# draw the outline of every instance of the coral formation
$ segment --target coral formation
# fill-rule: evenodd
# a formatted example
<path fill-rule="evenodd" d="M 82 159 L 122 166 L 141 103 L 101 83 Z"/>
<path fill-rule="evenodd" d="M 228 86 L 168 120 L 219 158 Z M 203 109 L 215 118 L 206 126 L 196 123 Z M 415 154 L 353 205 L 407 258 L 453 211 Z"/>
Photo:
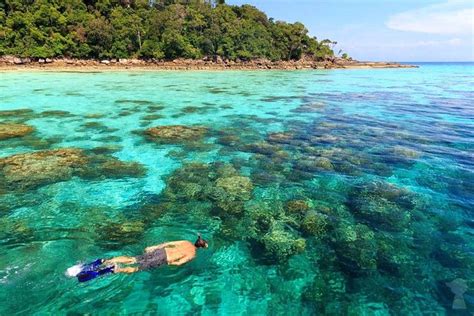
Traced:
<path fill-rule="evenodd" d="M 0 140 L 24 136 L 34 131 L 34 127 L 24 124 L 4 123 L 0 123 Z"/>
<path fill-rule="evenodd" d="M 377 268 L 377 243 L 375 237 L 375 233 L 367 226 L 363 224 L 350 225 L 341 223 L 336 229 L 336 235 L 339 238 L 333 243 L 340 262 L 348 273 L 363 273 L 373 271 Z"/>
<path fill-rule="evenodd" d="M 6 110 L 0 111 L 0 118 L 9 118 L 7 119 L 16 118 L 27 118 L 33 115 L 34 114 L 34 110 L 25 108 L 23 109 Z"/>
<path fill-rule="evenodd" d="M 223 190 L 225 195 L 226 195 L 226 199 L 235 200 L 239 200 L 244 201 L 250 199 L 253 186 L 251 181 L 248 177 L 238 176 L 230 176 L 232 177 L 218 178 L 216 182 L 216 188 Z"/>
<path fill-rule="evenodd" d="M 291 112 L 298 113 L 315 113 L 322 112 L 325 106 L 325 104 L 321 102 L 312 102 L 314 103 L 304 104 L 296 108 L 291 110 Z"/>
<path fill-rule="evenodd" d="M 150 139 L 156 142 L 161 143 L 173 143 L 188 142 L 197 140 L 201 139 L 205 136 L 208 131 L 208 128 L 203 126 L 195 126 L 173 125 L 167 126 L 159 126 L 147 129 L 144 134 Z"/>
<path fill-rule="evenodd" d="M 410 213 L 414 206 L 412 199 L 412 195 L 407 190 L 385 182 L 373 182 L 354 189 L 350 194 L 349 205 L 356 215 L 362 218 L 370 221 L 371 225 L 375 228 L 381 228 L 387 230 L 401 231 L 409 228 L 412 214 Z"/>
<path fill-rule="evenodd" d="M 272 227 L 259 241 L 263 247 L 264 253 L 263 252 L 264 257 L 272 262 L 276 261 L 279 262 L 287 260 L 292 255 L 300 253 L 304 251 L 306 247 L 306 243 L 305 239 L 299 237 L 279 227 Z"/>
<path fill-rule="evenodd" d="M 293 214 L 303 214 L 307 212 L 310 208 L 311 207 L 309 201 L 305 200 L 291 200 L 286 203 L 286 209 L 288 213 Z"/>
<path fill-rule="evenodd" d="M 295 167 L 298 169 L 310 172 L 314 172 L 322 170 L 328 170 L 326 171 L 334 170 L 334 166 L 333 165 L 329 159 L 324 157 L 309 157 L 307 158 L 298 160 Z"/>
<path fill-rule="evenodd" d="M 65 149 L 49 150 L 15 155 L 0 159 L 0 178 L 3 178 L 3 183 L 10 188 L 27 188 L 36 187 L 45 184 L 67 180 L 87 165 L 88 159 L 84 151 L 80 149 L 69 148 Z"/>
<path fill-rule="evenodd" d="M 268 141 L 270 142 L 277 143 L 288 144 L 292 142 L 295 136 L 293 133 L 289 132 L 280 132 L 278 133 L 272 133 L 268 135 Z"/>
<path fill-rule="evenodd" d="M 328 218 L 326 215 L 313 211 L 312 212 L 308 212 L 302 221 L 301 226 L 302 231 L 306 234 L 319 237 L 325 237 L 328 224 Z"/>
<path fill-rule="evenodd" d="M 119 249 L 125 245 L 130 244 L 137 243 L 141 239 L 146 227 L 144 223 L 138 220 L 132 221 L 125 221 L 107 223 L 103 225 L 99 225 L 97 228 L 97 232 L 100 236 L 99 240 L 104 248 L 113 249 Z"/>
<path fill-rule="evenodd" d="M 112 157 L 103 155 L 96 155 L 77 148 L 66 148 L 64 149 L 47 150 L 14 155 L 0 159 L 0 179 L 2 179 L 0 186 L 10 190 L 27 189 L 38 187 L 43 185 L 67 180 L 74 176 L 93 178 L 116 178 L 129 176 L 132 177 L 140 177 L 144 175 L 145 171 L 144 167 L 137 163 L 126 163 Z"/>

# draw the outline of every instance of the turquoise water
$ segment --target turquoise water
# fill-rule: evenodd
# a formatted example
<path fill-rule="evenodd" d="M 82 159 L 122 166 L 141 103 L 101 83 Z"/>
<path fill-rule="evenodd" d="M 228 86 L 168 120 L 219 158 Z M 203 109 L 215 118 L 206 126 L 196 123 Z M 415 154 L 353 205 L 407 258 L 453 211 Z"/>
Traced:
<path fill-rule="evenodd" d="M 248 315 L 275 314 L 298 315 L 328 314 L 403 315 L 440 315 L 452 313 L 453 294 L 446 283 L 466 284 L 464 313 L 474 312 L 474 66 L 470 64 L 424 64 L 420 69 L 303 71 L 295 72 L 188 72 L 0 73 L 0 123 L 26 124 L 35 128 L 31 134 L 0 140 L 0 235 L 0 314 L 121 314 L 142 313 L 157 314 Z M 209 249 L 199 251 L 198 259 L 180 268 L 165 268 L 128 275 L 113 275 L 82 284 L 63 275 L 66 268 L 81 261 L 102 257 L 140 254 L 146 246 L 177 239 L 194 239 L 198 231 L 211 243 Z M 143 134 L 151 126 L 178 125 L 207 127 L 203 137 L 157 141 Z M 86 159 L 73 166 L 55 162 L 51 149 L 78 148 Z M 35 152 L 21 170 L 9 171 L 22 154 Z M 104 161 L 114 167 L 106 169 Z"/>

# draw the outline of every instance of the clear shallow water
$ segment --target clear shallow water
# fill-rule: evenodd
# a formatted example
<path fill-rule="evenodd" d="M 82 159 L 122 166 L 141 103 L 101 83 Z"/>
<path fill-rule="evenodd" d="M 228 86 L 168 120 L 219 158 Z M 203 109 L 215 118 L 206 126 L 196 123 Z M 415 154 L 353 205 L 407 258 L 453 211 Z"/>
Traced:
<path fill-rule="evenodd" d="M 39 182 L 25 189 L 6 184 L 0 195 L 0 314 L 25 313 L 109 313 L 242 314 L 338 314 L 352 312 L 356 314 L 449 314 L 454 296 L 445 283 L 461 278 L 468 286 L 464 299 L 471 314 L 474 309 L 474 105 L 474 69 L 472 64 L 435 64 L 418 69 L 275 72 L 1 73 L 0 122 L 24 123 L 36 128 L 32 135 L 0 141 L 0 159 L 22 153 L 61 148 L 83 148 L 91 157 L 141 163 L 147 173 L 116 176 L 110 169 L 96 178 L 80 174 Z M 64 276 L 65 269 L 79 261 L 118 255 L 138 255 L 146 246 L 176 239 L 193 239 L 199 230 L 210 242 L 210 250 L 202 251 L 194 262 L 180 268 L 165 268 L 127 276 L 116 275 L 81 284 Z M 206 126 L 209 132 L 200 140 L 161 144 L 144 137 L 143 130 L 155 126 L 176 124 Z M 217 190 L 230 175 L 233 184 L 248 177 L 252 188 L 229 195 Z M 25 108 L 33 111 L 4 112 Z"/>

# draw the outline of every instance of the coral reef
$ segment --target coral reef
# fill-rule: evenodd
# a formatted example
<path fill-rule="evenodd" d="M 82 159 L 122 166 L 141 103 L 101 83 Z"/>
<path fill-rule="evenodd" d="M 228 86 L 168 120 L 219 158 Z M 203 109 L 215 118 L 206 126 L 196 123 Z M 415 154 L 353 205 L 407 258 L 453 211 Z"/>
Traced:
<path fill-rule="evenodd" d="M 239 149 L 242 151 L 249 152 L 269 156 L 273 156 L 281 158 L 286 158 L 288 157 L 288 153 L 287 153 L 279 146 L 273 145 L 263 141 L 260 142 L 241 145 Z"/>
<path fill-rule="evenodd" d="M 271 262 L 279 262 L 287 260 L 292 255 L 300 253 L 304 251 L 306 247 L 306 243 L 305 239 L 299 237 L 285 230 L 280 227 L 273 227 L 258 241 L 263 247 L 263 256 Z"/>
<path fill-rule="evenodd" d="M 40 186 L 40 185 L 67 180 L 87 165 L 88 159 L 84 151 L 80 149 L 69 148 L 65 149 L 49 150 L 15 155 L 0 159 L 0 175 L 6 187 L 13 188 L 23 188 L 23 189 Z"/>
<path fill-rule="evenodd" d="M 168 125 L 170 126 L 159 126 L 147 129 L 144 134 L 150 139 L 158 143 L 175 143 L 188 142 L 197 140 L 201 139 L 205 136 L 208 131 L 208 128 L 201 126 Z"/>
<path fill-rule="evenodd" d="M 296 113 L 315 113 L 322 112 L 325 106 L 325 104 L 321 102 L 312 102 L 314 103 L 304 104 L 296 108 L 291 110 L 291 112 Z"/>
<path fill-rule="evenodd" d="M 15 155 L 3 158 L 0 158 L 0 176 L 1 182 L 0 187 L 10 190 L 21 190 L 34 188 L 48 184 L 67 180 L 74 176 L 78 176 L 88 178 L 119 178 L 128 176 L 133 177 L 140 177 L 145 174 L 145 170 L 143 166 L 137 163 L 131 163 L 123 162 L 115 158 L 108 156 L 89 153 L 84 150 L 75 148 L 66 148 L 64 149 L 47 150 Z"/>
<path fill-rule="evenodd" d="M 297 161 L 295 167 L 298 169 L 309 172 L 314 172 L 324 170 L 330 171 L 335 169 L 333 165 L 329 159 L 324 157 L 308 157 L 310 158 L 301 159 Z"/>
<path fill-rule="evenodd" d="M 2 140 L 17 137 L 21 137 L 26 135 L 29 134 L 34 131 L 34 128 L 31 126 L 23 124 L 5 123 L 0 123 L 0 140 Z"/>
<path fill-rule="evenodd" d="M 406 147 L 400 146 L 395 146 L 393 149 L 393 153 L 398 156 L 408 159 L 418 159 L 421 155 L 421 153 L 417 151 Z"/>
<path fill-rule="evenodd" d="M 304 300 L 313 304 L 317 310 L 323 313 L 330 313 L 332 306 L 327 303 L 334 302 L 343 301 L 343 297 L 346 293 L 347 289 L 346 280 L 342 273 L 334 271 L 326 271 L 323 273 L 318 273 L 311 284 L 304 289 L 303 296 Z M 342 309 L 338 309 L 337 312 L 342 313 Z"/>
<path fill-rule="evenodd" d="M 304 233 L 308 235 L 316 236 L 320 238 L 325 237 L 327 229 L 328 223 L 328 218 L 326 215 L 313 211 L 311 211 L 305 216 L 301 223 L 301 228 Z"/>
<path fill-rule="evenodd" d="M 287 144 L 292 143 L 293 140 L 295 136 L 293 133 L 289 132 L 281 132 L 277 133 L 272 133 L 268 135 L 268 141 L 271 142 L 276 143 Z"/>
<path fill-rule="evenodd" d="M 97 232 L 100 237 L 99 239 L 101 244 L 104 248 L 113 249 L 119 249 L 128 244 L 133 244 L 138 242 L 141 240 L 146 227 L 144 223 L 138 220 L 131 221 L 123 220 L 125 221 L 107 223 L 103 225 L 99 225 L 97 228 Z"/>
<path fill-rule="evenodd" d="M 411 221 L 411 211 L 414 207 L 413 196 L 407 190 L 385 182 L 372 182 L 356 188 L 350 193 L 349 206 L 354 212 L 356 216 L 369 221 L 374 228 L 379 228 L 387 230 L 400 231 L 408 229 Z"/>
<path fill-rule="evenodd" d="M 375 237 L 375 233 L 367 226 L 363 224 L 350 225 L 341 223 L 336 229 L 335 235 L 337 239 L 334 242 L 334 246 L 340 262 L 344 267 L 346 272 L 355 274 L 368 272 L 376 270 L 377 266 L 377 243 Z"/>
<path fill-rule="evenodd" d="M 307 212 L 311 207 L 309 201 L 305 200 L 291 200 L 286 203 L 286 211 L 291 214 L 303 214 Z"/>
<path fill-rule="evenodd" d="M 59 118 L 74 117 L 74 115 L 68 111 L 54 110 L 50 110 L 48 111 L 44 111 L 40 113 L 39 112 L 39 117 L 50 117 Z"/>
<path fill-rule="evenodd" d="M 216 188 L 223 190 L 225 195 L 226 195 L 226 199 L 239 200 L 245 201 L 250 199 L 253 186 L 251 181 L 248 177 L 238 176 L 229 176 L 231 177 L 218 178 L 216 182 Z"/>
<path fill-rule="evenodd" d="M 135 162 L 125 162 L 117 159 L 113 157 L 101 155 L 91 156 L 91 158 L 89 161 L 89 165 L 81 171 L 78 175 L 85 178 L 99 179 L 102 178 L 121 178 L 132 177 L 136 178 L 143 177 L 146 173 L 146 168 L 142 164 Z"/>

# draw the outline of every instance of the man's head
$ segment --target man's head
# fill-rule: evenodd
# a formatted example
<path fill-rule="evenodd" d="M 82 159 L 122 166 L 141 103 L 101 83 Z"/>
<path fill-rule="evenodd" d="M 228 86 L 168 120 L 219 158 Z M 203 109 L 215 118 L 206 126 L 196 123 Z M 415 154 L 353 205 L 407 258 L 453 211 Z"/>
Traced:
<path fill-rule="evenodd" d="M 194 244 L 196 248 L 208 248 L 208 244 L 206 240 L 202 239 L 201 235 L 199 234 L 198 233 L 198 238 L 195 243 L 196 244 Z"/>

